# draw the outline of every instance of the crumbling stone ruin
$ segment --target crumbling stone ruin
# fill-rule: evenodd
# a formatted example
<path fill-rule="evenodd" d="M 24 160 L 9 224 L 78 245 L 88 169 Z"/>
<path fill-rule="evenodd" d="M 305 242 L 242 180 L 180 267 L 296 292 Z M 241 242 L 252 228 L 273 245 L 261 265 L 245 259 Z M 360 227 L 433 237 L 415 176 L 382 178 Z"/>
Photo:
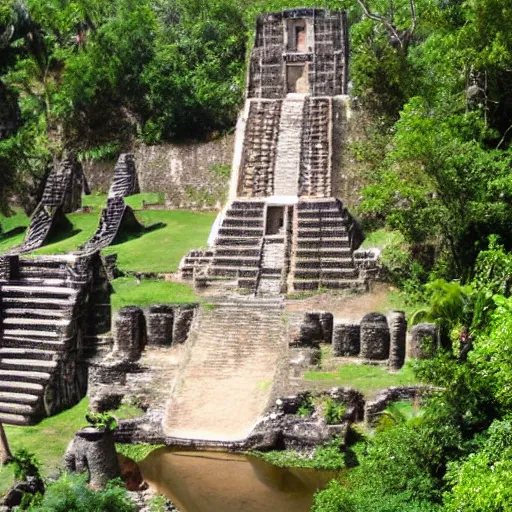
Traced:
<path fill-rule="evenodd" d="M 106 247 L 115 243 L 120 234 L 128 231 L 139 231 L 143 228 L 137 220 L 133 211 L 130 207 L 125 204 L 124 198 L 139 192 L 139 188 L 133 154 L 121 154 L 116 164 L 114 171 L 114 175 L 107 202 L 107 206 L 102 211 L 98 227 L 95 233 L 80 249 L 85 252 L 92 252 Z"/>
<path fill-rule="evenodd" d="M 363 253 L 356 264 L 353 256 L 363 239 L 359 226 L 337 197 L 340 178 L 336 173 L 343 143 L 343 127 L 347 114 L 347 96 L 348 42 L 345 12 L 319 9 L 295 9 L 262 15 L 258 18 L 255 43 L 250 62 L 246 105 L 238 125 L 229 202 L 215 224 L 211 234 L 212 246 L 206 251 L 193 251 L 184 258 L 180 267 L 181 276 L 185 279 L 193 278 L 197 287 L 227 282 L 236 288 L 264 296 L 305 290 L 332 289 L 365 289 L 375 263 L 375 255 Z"/>
<path fill-rule="evenodd" d="M 97 254 L 91 256 L 75 254 L 70 255 L 32 258 L 9 255 L 0 256 L 0 422 L 5 424 L 26 425 L 37 423 L 44 417 L 52 415 L 77 403 L 85 396 L 87 389 L 87 371 L 86 358 L 95 353 L 102 336 L 110 330 L 110 314 L 109 286 L 103 272 L 101 260 Z"/>
<path fill-rule="evenodd" d="M 66 222 L 64 214 L 73 212 L 81 208 L 82 193 L 84 192 L 85 180 L 82 167 L 74 154 L 69 154 L 60 163 L 54 163 L 46 182 L 42 198 L 31 217 L 30 222 L 24 241 L 21 245 L 10 250 L 9 254 L 21 254 L 30 252 L 42 246 L 54 230 Z"/>

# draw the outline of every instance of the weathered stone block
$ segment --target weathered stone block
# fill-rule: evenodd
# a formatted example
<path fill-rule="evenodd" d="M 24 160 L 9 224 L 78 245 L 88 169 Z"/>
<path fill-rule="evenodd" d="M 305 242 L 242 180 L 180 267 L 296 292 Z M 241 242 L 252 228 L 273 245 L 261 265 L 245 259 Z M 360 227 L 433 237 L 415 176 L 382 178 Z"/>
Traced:
<path fill-rule="evenodd" d="M 412 327 L 407 350 L 407 354 L 408 358 L 425 359 L 433 356 L 437 348 L 439 341 L 439 335 L 438 328 L 435 324 L 429 323 L 421 323 Z"/>
<path fill-rule="evenodd" d="M 360 354 L 360 325 L 356 323 L 334 324 L 333 337 L 333 355 L 336 357 L 354 357 Z"/>
<path fill-rule="evenodd" d="M 320 322 L 323 334 L 323 339 L 324 343 L 332 343 L 333 331 L 333 314 L 329 312 L 320 312 Z"/>
<path fill-rule="evenodd" d="M 362 318 L 360 329 L 361 335 L 361 346 L 360 357 L 372 360 L 384 360 L 389 357 L 390 337 L 389 329 L 386 317 L 379 313 L 369 313 Z"/>
<path fill-rule="evenodd" d="M 393 311 L 389 318 L 390 340 L 389 369 L 392 371 L 398 371 L 403 365 L 405 360 L 406 350 L 407 320 L 403 311 Z"/>
<path fill-rule="evenodd" d="M 177 343 L 183 343 L 187 340 L 192 322 L 197 308 L 195 305 L 186 305 L 174 308 L 174 322 L 172 334 L 172 342 L 176 344 Z"/>
<path fill-rule="evenodd" d="M 139 358 L 146 344 L 147 337 L 146 334 L 146 322 L 142 310 L 134 306 L 128 306 L 121 309 L 116 317 L 115 326 L 115 336 L 114 351 L 121 356 L 133 361 Z"/>
<path fill-rule="evenodd" d="M 173 339 L 174 312 L 172 306 L 166 305 L 154 305 L 149 308 L 148 319 L 148 345 L 167 346 L 171 346 Z"/>

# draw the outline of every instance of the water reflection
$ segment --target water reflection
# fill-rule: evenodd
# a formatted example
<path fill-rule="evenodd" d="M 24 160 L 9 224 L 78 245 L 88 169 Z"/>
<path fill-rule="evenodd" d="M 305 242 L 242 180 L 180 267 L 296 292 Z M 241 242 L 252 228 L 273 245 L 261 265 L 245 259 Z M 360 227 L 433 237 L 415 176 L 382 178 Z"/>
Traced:
<path fill-rule="evenodd" d="M 282 469 L 254 457 L 221 453 L 193 452 L 178 452 L 163 448 L 149 455 L 140 465 L 145 479 L 173 501 L 182 512 L 309 512 L 313 495 L 319 489 L 324 488 L 329 480 L 333 478 L 334 473 L 304 469 Z"/>

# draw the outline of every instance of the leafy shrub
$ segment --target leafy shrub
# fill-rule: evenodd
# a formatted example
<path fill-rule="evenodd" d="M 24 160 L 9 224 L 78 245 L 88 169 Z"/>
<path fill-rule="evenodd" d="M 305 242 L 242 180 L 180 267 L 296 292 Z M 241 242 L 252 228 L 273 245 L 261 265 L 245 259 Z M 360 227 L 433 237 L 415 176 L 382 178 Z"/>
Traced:
<path fill-rule="evenodd" d="M 314 406 L 313 401 L 310 395 L 305 395 L 301 402 L 297 411 L 297 415 L 302 416 L 309 416 L 313 413 L 314 409 Z"/>
<path fill-rule="evenodd" d="M 45 494 L 38 503 L 31 506 L 28 510 L 32 512 L 69 512 L 73 511 L 88 512 L 136 512 L 137 507 L 128 497 L 125 488 L 120 480 L 111 481 L 104 491 L 94 491 L 87 486 L 87 474 L 76 475 L 64 474 L 57 480 L 48 484 Z"/>
<path fill-rule="evenodd" d="M 118 427 L 117 420 L 115 417 L 108 413 L 86 413 L 86 419 L 90 425 L 96 428 L 100 429 L 104 429 L 107 431 L 113 431 Z"/>
<path fill-rule="evenodd" d="M 34 477 L 40 479 L 41 464 L 40 463 L 36 456 L 25 449 L 18 449 L 14 455 L 14 460 L 10 463 L 15 477 L 18 480 L 25 480 L 29 477 Z"/>
<path fill-rule="evenodd" d="M 344 404 L 336 402 L 332 398 L 328 397 L 322 401 L 322 407 L 325 420 L 328 425 L 340 424 L 346 411 L 346 407 Z"/>

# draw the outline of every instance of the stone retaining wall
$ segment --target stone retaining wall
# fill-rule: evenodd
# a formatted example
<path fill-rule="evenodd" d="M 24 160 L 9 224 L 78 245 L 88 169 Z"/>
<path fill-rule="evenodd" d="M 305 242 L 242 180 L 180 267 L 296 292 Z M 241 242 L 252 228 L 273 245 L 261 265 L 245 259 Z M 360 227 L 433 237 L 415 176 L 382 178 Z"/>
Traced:
<path fill-rule="evenodd" d="M 227 192 L 229 175 L 218 171 L 218 166 L 231 166 L 234 147 L 234 135 L 229 135 L 210 142 L 202 143 L 163 144 L 156 146 L 141 145 L 132 149 L 135 159 L 135 163 L 141 192 L 160 192 L 164 194 L 166 207 L 190 209 L 199 208 L 220 208 Z M 96 163 L 84 162 L 84 169 L 90 188 L 96 191 L 108 193 L 114 173 L 114 162 L 102 162 Z"/>

